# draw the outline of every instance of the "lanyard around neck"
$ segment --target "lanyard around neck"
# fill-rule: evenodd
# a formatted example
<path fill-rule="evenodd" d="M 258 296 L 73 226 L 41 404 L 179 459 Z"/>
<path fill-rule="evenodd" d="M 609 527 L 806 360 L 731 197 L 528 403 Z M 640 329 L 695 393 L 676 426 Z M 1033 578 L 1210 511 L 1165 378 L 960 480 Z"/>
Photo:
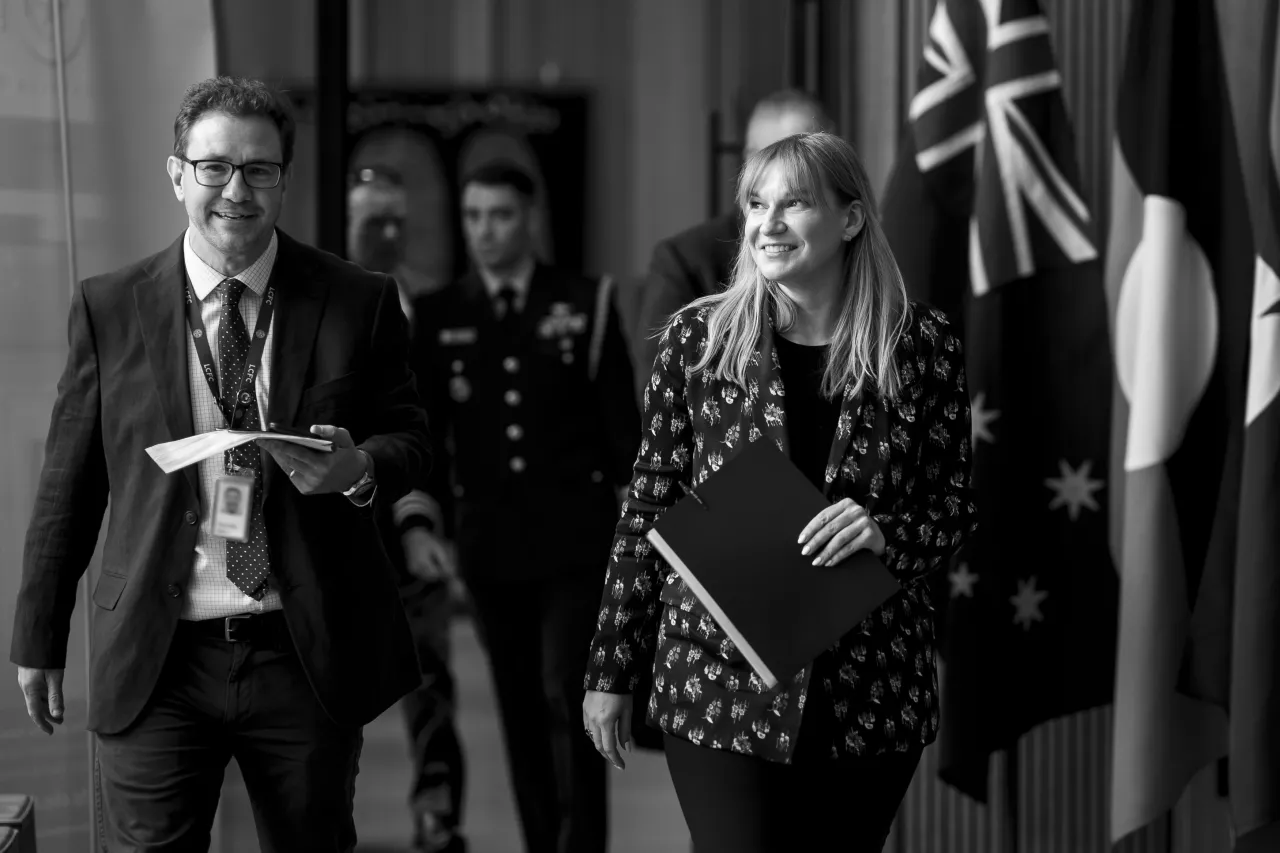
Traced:
<path fill-rule="evenodd" d="M 274 307 L 275 288 L 269 285 L 264 295 L 243 372 L 236 386 L 237 390 L 230 409 L 220 393 L 218 374 L 201 315 L 200 303 L 189 280 L 187 284 L 186 300 L 188 324 L 201 366 L 201 371 L 228 426 L 233 429 L 239 428 L 244 412 L 253 398 L 256 380 Z M 237 305 L 231 310 L 239 310 Z M 221 322 L 229 321 L 224 317 Z"/>

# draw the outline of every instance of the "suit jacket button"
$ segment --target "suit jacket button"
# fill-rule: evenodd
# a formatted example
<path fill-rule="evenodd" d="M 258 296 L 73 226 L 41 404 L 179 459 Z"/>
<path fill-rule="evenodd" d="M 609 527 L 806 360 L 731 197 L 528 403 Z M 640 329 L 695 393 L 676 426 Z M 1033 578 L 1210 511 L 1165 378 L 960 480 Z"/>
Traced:
<path fill-rule="evenodd" d="M 521 456 L 515 456 L 510 459 L 509 464 L 511 470 L 515 473 L 520 473 L 524 471 L 526 467 L 526 462 Z"/>
<path fill-rule="evenodd" d="M 198 515 L 193 511 L 189 510 L 184 513 L 184 521 L 189 525 L 195 525 L 198 521 Z"/>
<path fill-rule="evenodd" d="M 167 587 L 167 593 L 171 596 L 169 597 L 178 598 L 181 596 L 181 590 L 179 586 L 174 584 L 172 584 Z"/>
<path fill-rule="evenodd" d="M 504 400 L 506 404 L 513 407 L 519 405 L 521 401 L 521 395 L 516 389 L 510 389 L 504 393 Z"/>

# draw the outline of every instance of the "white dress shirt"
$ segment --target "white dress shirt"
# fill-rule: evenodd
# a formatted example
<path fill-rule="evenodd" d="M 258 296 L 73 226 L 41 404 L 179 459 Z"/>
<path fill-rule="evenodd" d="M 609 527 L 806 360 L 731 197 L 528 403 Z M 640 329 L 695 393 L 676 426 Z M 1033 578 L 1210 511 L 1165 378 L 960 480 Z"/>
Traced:
<path fill-rule="evenodd" d="M 482 267 L 478 267 L 479 274 L 491 299 L 496 300 L 500 290 L 505 283 L 513 286 L 516 292 L 514 303 L 516 312 L 522 311 L 526 303 L 532 277 L 536 265 L 533 256 L 526 256 L 517 266 L 513 273 L 501 277 Z"/>
<path fill-rule="evenodd" d="M 181 614 L 182 619 L 201 620 L 281 609 L 279 594 L 268 579 L 268 589 L 260 602 L 246 595 L 227 578 L 226 540 L 211 534 L 211 511 L 216 480 L 225 474 L 224 456 L 220 454 L 198 463 L 201 498 L 201 516 L 192 569 Z M 221 319 L 223 282 L 227 278 L 203 262 L 193 251 L 189 228 L 183 245 L 186 272 L 200 305 L 207 340 L 216 364 L 218 357 L 218 332 Z M 189 382 L 194 428 L 196 434 L 226 427 L 225 419 L 200 368 L 200 361 L 190 332 L 187 328 Z M 239 301 L 239 309 L 250 335 L 254 333 L 261 303 L 278 252 L 278 240 L 274 233 L 269 246 L 253 264 L 234 278 L 247 286 Z M 263 355 L 255 386 L 262 428 L 266 426 L 272 366 L 271 356 L 275 319 L 274 314 L 264 344 Z M 219 376 L 220 388 L 225 379 Z"/>

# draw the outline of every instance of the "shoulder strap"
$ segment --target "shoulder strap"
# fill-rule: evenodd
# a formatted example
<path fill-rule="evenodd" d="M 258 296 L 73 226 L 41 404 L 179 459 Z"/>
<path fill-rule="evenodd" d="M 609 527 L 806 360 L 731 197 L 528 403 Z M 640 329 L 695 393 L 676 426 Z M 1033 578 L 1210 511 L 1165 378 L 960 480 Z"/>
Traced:
<path fill-rule="evenodd" d="M 588 380 L 594 382 L 598 372 L 609 315 L 614 284 L 612 277 L 607 274 L 600 277 L 596 290 L 596 300 L 594 320 L 588 355 Z"/>

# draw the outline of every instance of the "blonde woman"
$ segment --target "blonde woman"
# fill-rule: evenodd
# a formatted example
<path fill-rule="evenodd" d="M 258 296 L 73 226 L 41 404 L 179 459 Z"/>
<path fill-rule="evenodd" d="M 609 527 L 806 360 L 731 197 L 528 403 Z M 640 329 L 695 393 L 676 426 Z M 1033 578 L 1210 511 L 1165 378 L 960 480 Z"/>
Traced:
<path fill-rule="evenodd" d="M 853 148 L 834 134 L 810 133 L 787 137 L 754 154 L 743 167 L 736 196 L 745 216 L 744 238 L 730 288 L 692 303 L 671 318 L 644 395 L 644 429 L 630 491 L 617 529 L 585 682 L 584 723 L 599 752 L 621 769 L 632 713 L 631 689 L 645 668 L 653 671 L 646 719 L 663 731 L 669 769 L 698 853 L 825 849 L 880 851 L 925 745 L 935 738 L 939 722 L 933 619 L 925 578 L 946 562 L 974 527 L 976 514 L 969 486 L 969 407 L 960 341 L 942 313 L 911 303 L 880 227 L 868 178 Z M 789 681 L 768 690 L 714 620 L 643 538 L 659 514 L 683 495 L 679 483 L 696 486 L 753 441 L 774 441 L 831 501 L 799 534 L 798 548 L 822 565 L 833 565 L 860 548 L 872 551 L 896 575 L 902 590 Z"/>

